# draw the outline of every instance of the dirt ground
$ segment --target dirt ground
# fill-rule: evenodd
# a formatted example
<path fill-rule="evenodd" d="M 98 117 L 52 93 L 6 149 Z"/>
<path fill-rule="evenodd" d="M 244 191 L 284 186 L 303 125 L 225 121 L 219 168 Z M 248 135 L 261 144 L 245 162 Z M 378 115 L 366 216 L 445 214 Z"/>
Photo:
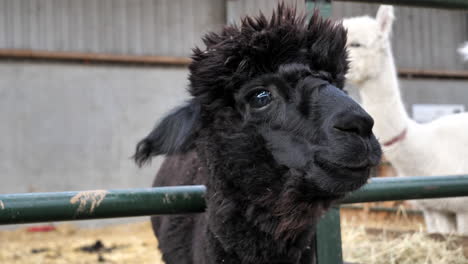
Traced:
<path fill-rule="evenodd" d="M 155 264 L 163 263 L 157 248 L 157 243 L 153 235 L 149 222 L 138 223 L 109 226 L 104 228 L 92 229 L 88 229 L 78 228 L 72 224 L 64 224 L 55 226 L 55 230 L 44 232 L 32 232 L 25 228 L 21 228 L 11 231 L 0 231 L 0 264 L 80 264 L 101 263 L 105 264 L 126 263 L 144 264 L 148 263 Z"/>
<path fill-rule="evenodd" d="M 17 230 L 0 231 L 0 264 L 65 264 L 114 263 L 163 264 L 157 248 L 157 242 L 153 235 L 149 221 L 130 224 L 123 224 L 93 229 L 78 228 L 72 224 L 64 224 L 53 226 L 52 230 L 44 232 L 44 225 L 40 225 L 34 230 L 19 225 Z M 345 259 L 356 263 L 381 264 L 468 264 L 468 239 L 454 236 L 430 236 L 425 233 L 422 216 L 413 214 L 397 213 L 374 213 L 363 210 L 347 209 L 342 210 L 342 226 L 343 248 Z"/>

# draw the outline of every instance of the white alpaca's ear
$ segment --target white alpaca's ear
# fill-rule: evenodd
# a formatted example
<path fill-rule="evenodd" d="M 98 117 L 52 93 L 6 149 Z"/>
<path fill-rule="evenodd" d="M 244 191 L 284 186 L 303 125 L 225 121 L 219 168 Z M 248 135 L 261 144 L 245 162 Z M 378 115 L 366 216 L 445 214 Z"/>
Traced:
<path fill-rule="evenodd" d="M 458 51 L 463 57 L 465 61 L 468 61 L 468 42 L 465 42 L 458 50 Z"/>
<path fill-rule="evenodd" d="M 376 19 L 378 23 L 380 31 L 386 36 L 388 37 L 389 36 L 391 32 L 394 19 L 395 19 L 393 6 L 389 5 L 381 5 L 378 10 L 377 12 Z"/>

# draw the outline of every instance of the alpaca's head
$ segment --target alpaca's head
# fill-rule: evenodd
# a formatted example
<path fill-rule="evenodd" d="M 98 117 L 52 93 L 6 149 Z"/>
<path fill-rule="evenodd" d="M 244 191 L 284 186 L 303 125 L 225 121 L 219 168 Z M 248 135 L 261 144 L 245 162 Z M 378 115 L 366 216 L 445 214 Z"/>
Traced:
<path fill-rule="evenodd" d="M 316 13 L 308 23 L 304 23 L 304 17 L 296 15 L 294 11 L 281 6 L 269 21 L 263 16 L 244 19 L 240 27 L 228 26 L 220 34 L 210 33 L 205 38 L 206 50 L 195 49 L 190 69 L 190 92 L 193 97 L 189 102 L 164 118 L 149 135 L 138 144 L 135 159 L 140 165 L 154 155 L 184 153 L 194 148 L 205 153 L 208 169 L 223 171 L 222 180 L 230 183 L 230 187 L 239 191 L 260 186 L 262 191 L 279 189 L 291 179 L 280 171 L 293 170 L 301 189 L 293 191 L 314 193 L 322 195 L 340 195 L 353 190 L 364 184 L 368 178 L 370 168 L 378 163 L 380 156 L 380 148 L 372 132 L 373 120 L 362 108 L 342 91 L 347 65 L 345 45 L 346 33 L 341 24 L 335 24 L 328 20 L 322 20 Z"/>
<path fill-rule="evenodd" d="M 394 19 L 393 6 L 382 5 L 378 11 L 375 19 L 367 16 L 357 17 L 342 20 L 344 26 L 348 30 L 347 42 L 347 48 L 349 53 L 350 65 L 350 69 L 346 77 L 348 82 L 354 85 L 358 86 L 364 82 L 377 77 L 381 72 L 387 57 L 391 55 L 390 50 L 390 36 Z"/>

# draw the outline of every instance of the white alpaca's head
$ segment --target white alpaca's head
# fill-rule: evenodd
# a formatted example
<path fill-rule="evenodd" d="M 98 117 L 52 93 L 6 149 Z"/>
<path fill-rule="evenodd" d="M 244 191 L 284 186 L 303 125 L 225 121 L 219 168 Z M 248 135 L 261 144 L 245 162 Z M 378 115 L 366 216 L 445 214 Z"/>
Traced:
<path fill-rule="evenodd" d="M 368 80 L 373 79 L 381 73 L 383 67 L 386 62 L 386 57 L 391 56 L 390 47 L 390 38 L 394 17 L 393 6 L 381 5 L 378 11 L 375 19 L 368 16 L 364 16 L 344 19 L 343 24 L 348 31 L 347 49 L 349 54 L 350 68 L 346 77 L 348 82 L 358 87 L 364 82 Z"/>

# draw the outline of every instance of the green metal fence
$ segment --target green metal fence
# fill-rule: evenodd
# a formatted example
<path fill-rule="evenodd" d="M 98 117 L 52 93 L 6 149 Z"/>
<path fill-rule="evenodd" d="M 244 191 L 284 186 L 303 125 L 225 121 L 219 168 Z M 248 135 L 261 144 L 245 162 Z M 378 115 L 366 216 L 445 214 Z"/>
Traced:
<path fill-rule="evenodd" d="M 116 190 L 97 190 L 73 192 L 32 193 L 0 195 L 0 225 L 5 224 L 27 223 L 51 221 L 63 221 L 108 218 L 152 215 L 163 214 L 190 213 L 198 213 L 203 211 L 205 207 L 204 194 L 205 190 L 204 186 L 199 185 L 197 186 L 185 186 Z"/>
<path fill-rule="evenodd" d="M 353 193 L 343 200 L 343 204 L 369 202 L 401 200 L 424 199 L 449 197 L 468 196 L 468 175 L 462 175 L 458 176 L 439 176 L 417 177 L 402 177 L 374 178 L 371 182 L 358 191 Z M 334 264 L 342 263 L 342 250 L 341 246 L 340 221 L 340 215 L 339 208 L 332 208 L 325 217 L 319 224 L 317 228 L 317 239 L 321 243 L 317 243 L 317 250 L 319 263 Z"/>
<path fill-rule="evenodd" d="M 203 211 L 205 207 L 204 197 L 205 187 L 201 185 L 189 186 L 163 187 L 120 190 L 99 190 L 72 192 L 8 194 L 0 195 L 0 225 L 52 221 L 61 221 L 108 218 L 165 214 L 198 213 Z M 418 199 L 463 196 L 468 196 L 468 174 L 459 176 L 407 177 L 373 178 L 367 185 L 345 198 L 341 203 L 356 203 L 380 201 Z"/>
<path fill-rule="evenodd" d="M 204 197 L 205 186 L 190 186 L 164 187 L 123 190 L 99 190 L 74 192 L 8 194 L 0 195 L 0 225 L 52 221 L 78 220 L 151 215 L 166 214 L 197 213 L 203 212 L 205 207 Z M 357 203 L 379 201 L 468 196 L 468 174 L 459 176 L 452 176 L 376 178 L 372 179 L 369 184 L 345 198 L 341 203 Z M 333 264 L 342 262 L 339 208 L 335 207 L 320 222 L 317 231 L 317 250 L 319 263 Z"/>

